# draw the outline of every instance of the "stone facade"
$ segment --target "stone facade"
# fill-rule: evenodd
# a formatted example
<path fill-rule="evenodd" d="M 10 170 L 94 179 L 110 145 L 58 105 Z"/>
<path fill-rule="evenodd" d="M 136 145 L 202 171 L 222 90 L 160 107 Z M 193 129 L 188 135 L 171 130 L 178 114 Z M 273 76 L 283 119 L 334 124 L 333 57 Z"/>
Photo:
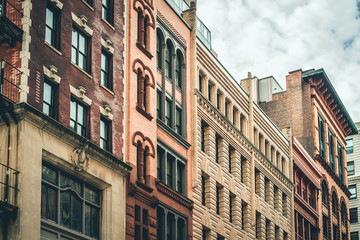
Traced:
<path fill-rule="evenodd" d="M 360 152 L 360 135 L 358 134 L 347 136 L 346 141 L 347 163 L 348 181 L 349 189 L 352 195 L 350 198 L 349 203 L 350 233 L 351 239 L 359 239 L 360 226 L 358 214 L 358 210 L 360 206 L 359 196 L 357 198 L 357 190 L 359 189 L 360 163 L 358 160 Z M 357 129 L 360 129 L 360 122 L 355 123 Z"/>
<path fill-rule="evenodd" d="M 319 225 L 320 229 L 319 238 L 338 239 L 349 239 L 349 219 L 348 204 L 350 194 L 348 188 L 345 143 L 345 137 L 353 133 L 357 133 L 357 129 L 342 103 L 326 74 L 323 69 L 306 71 L 298 70 L 290 73 L 286 79 L 287 90 L 279 93 L 273 94 L 272 101 L 260 103 L 260 106 L 271 119 L 281 128 L 291 125 L 293 136 L 295 136 L 306 150 L 314 159 L 321 170 L 321 191 L 322 201 L 318 201 L 319 217 Z"/>

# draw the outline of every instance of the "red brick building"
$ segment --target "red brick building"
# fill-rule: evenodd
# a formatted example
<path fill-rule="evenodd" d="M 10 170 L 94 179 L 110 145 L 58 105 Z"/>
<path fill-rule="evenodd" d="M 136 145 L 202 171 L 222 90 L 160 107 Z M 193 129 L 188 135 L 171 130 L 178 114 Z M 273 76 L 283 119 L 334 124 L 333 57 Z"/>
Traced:
<path fill-rule="evenodd" d="M 293 147 L 293 157 L 294 165 L 293 163 L 294 175 L 294 200 L 295 234 L 296 239 L 318 239 L 319 227 L 319 212 L 318 206 L 320 186 L 321 173 L 319 168 L 315 162 L 301 145 L 297 139 L 294 136 L 292 141 Z"/>
<path fill-rule="evenodd" d="M 317 208 L 319 211 L 319 225 L 320 229 L 319 238 L 334 239 L 349 239 L 349 222 L 348 201 L 350 194 L 347 188 L 347 173 L 345 144 L 345 137 L 358 132 L 352 120 L 323 69 L 305 71 L 299 70 L 291 72 L 286 78 L 286 91 L 273 94 L 269 102 L 260 102 L 260 106 L 266 113 L 278 126 L 281 129 L 290 125 L 292 128 L 293 134 L 310 155 L 315 159 L 317 165 L 321 171 L 321 201 L 318 201 Z"/>
<path fill-rule="evenodd" d="M 127 186 L 126 221 L 126 239 L 190 239 L 192 235 L 192 201 L 190 200 L 192 191 L 191 184 L 191 125 L 192 117 L 190 113 L 191 103 L 190 90 L 190 34 L 191 30 L 182 17 L 182 11 L 190 7 L 183 1 L 130 0 L 128 5 L 127 24 L 127 53 L 126 120 L 126 162 L 133 167 Z"/>
<path fill-rule="evenodd" d="M 51 239 L 125 239 L 125 205 L 117 204 L 125 201 L 126 178 L 131 167 L 123 162 L 124 152 L 124 131 L 125 25 L 126 1 L 102 0 L 5 0 L 0 2 L 0 34 L 1 106 L 0 131 L 8 137 L 1 140 L 2 146 L 10 148 L 0 156 L 1 170 L 0 181 L 2 190 L 15 192 L 13 201 L 9 203 L 9 195 L 1 195 L 0 206 L 9 206 L 14 218 L 10 219 L 8 215 L 0 216 L 2 229 L 6 234 L 2 239 L 38 239 L 42 238 Z M 16 174 L 10 176 L 2 170 L 11 167 Z M 15 181 L 9 183 L 8 176 Z"/>

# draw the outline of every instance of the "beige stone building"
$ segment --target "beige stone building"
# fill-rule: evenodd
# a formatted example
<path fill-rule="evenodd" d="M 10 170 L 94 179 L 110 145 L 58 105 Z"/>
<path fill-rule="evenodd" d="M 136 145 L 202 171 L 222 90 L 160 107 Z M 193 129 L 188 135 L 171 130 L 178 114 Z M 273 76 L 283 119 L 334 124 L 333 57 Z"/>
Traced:
<path fill-rule="evenodd" d="M 293 194 L 291 149 L 289 140 L 270 120 L 253 100 L 253 85 L 256 81 L 251 77 L 243 81 L 243 87 L 238 84 L 218 60 L 216 54 L 211 48 L 211 33 L 206 27 L 196 16 L 196 10 L 193 4 L 191 9 L 184 12 L 184 17 L 192 29 L 192 85 L 194 101 L 192 113 L 194 119 L 193 146 L 194 151 L 193 164 L 193 198 L 194 202 L 193 217 L 193 239 L 213 239 L 292 239 L 292 224 Z"/>

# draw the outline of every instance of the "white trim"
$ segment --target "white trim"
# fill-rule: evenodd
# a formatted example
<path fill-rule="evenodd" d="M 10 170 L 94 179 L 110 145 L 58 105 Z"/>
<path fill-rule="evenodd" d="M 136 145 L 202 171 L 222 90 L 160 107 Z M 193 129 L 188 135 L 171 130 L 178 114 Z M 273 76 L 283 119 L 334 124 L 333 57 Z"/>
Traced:
<path fill-rule="evenodd" d="M 72 19 L 74 24 L 78 27 L 80 28 L 80 30 L 84 32 L 87 36 L 91 36 L 93 35 L 93 31 L 87 24 L 87 19 L 84 15 L 76 16 L 72 11 L 71 13 Z"/>
<path fill-rule="evenodd" d="M 92 102 L 92 100 L 86 96 L 85 97 L 86 91 L 86 89 L 84 87 L 80 86 L 78 88 L 72 87 L 74 86 L 69 85 L 70 87 L 70 91 L 72 95 L 80 101 L 87 106 L 91 106 Z"/>
<path fill-rule="evenodd" d="M 56 84 L 60 84 L 61 80 L 61 77 L 60 77 L 56 74 L 58 69 L 55 66 L 51 65 L 49 67 L 43 66 L 44 75 L 45 75 L 47 79 L 48 79 L 54 83 Z"/>

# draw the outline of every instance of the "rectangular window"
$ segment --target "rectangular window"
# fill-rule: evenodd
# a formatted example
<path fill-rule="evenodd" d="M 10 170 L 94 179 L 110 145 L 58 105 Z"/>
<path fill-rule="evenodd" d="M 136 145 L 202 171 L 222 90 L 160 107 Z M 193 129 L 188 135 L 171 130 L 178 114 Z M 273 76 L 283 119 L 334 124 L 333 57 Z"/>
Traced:
<path fill-rule="evenodd" d="M 323 215 L 323 234 L 325 238 L 326 236 L 326 240 L 327 238 L 329 234 L 328 235 L 329 230 L 328 226 L 329 222 L 329 218 L 325 215 Z"/>
<path fill-rule="evenodd" d="M 349 184 L 348 189 L 351 194 L 349 199 L 356 199 L 357 197 L 357 193 L 356 184 L 354 185 L 350 185 Z"/>
<path fill-rule="evenodd" d="M 339 178 L 342 183 L 344 183 L 344 177 L 343 170 L 344 172 L 343 165 L 343 150 L 342 152 L 343 147 L 341 146 L 339 142 L 338 142 L 337 146 L 338 154 L 338 164 Z"/>
<path fill-rule="evenodd" d="M 112 90 L 112 81 L 111 64 L 112 66 L 111 62 L 112 58 L 110 54 L 103 50 L 102 49 L 101 60 L 101 84 L 107 88 L 111 90 Z"/>
<path fill-rule="evenodd" d="M 349 209 L 350 219 L 350 223 L 357 223 L 358 221 L 358 209 L 356 208 L 351 208 Z"/>
<path fill-rule="evenodd" d="M 84 234 L 95 239 L 99 239 L 100 233 L 100 209 L 101 195 L 99 191 L 83 182 L 76 179 L 61 171 L 46 165 L 42 165 L 41 208 L 41 216 L 43 221 L 50 221 L 63 227 L 73 230 L 72 234 L 76 232 Z M 42 230 L 41 233 L 41 238 L 45 238 L 45 236 L 53 235 L 52 231 Z M 60 236 L 61 239 L 65 239 L 65 237 Z"/>
<path fill-rule="evenodd" d="M 148 218 L 149 218 L 147 209 L 142 209 L 140 206 L 136 205 L 135 206 L 135 240 L 148 240 L 149 238 L 149 222 Z"/>
<path fill-rule="evenodd" d="M 234 196 L 230 194 L 229 197 L 229 221 L 232 222 L 233 222 L 233 210 L 234 198 L 235 198 Z"/>
<path fill-rule="evenodd" d="M 334 157 L 335 159 L 334 152 L 334 139 L 333 134 L 330 129 L 328 129 L 328 133 L 329 149 L 329 153 L 330 169 L 331 167 L 332 171 L 335 171 L 335 161 Z"/>
<path fill-rule="evenodd" d="M 348 154 L 353 153 L 353 139 L 347 139 L 346 142 L 346 153 Z"/>
<path fill-rule="evenodd" d="M 56 87 L 50 82 L 46 79 L 44 80 L 43 93 L 43 112 L 53 118 L 55 118 L 55 91 Z"/>
<path fill-rule="evenodd" d="M 202 77 L 199 73 L 199 78 L 198 81 L 199 79 L 198 85 L 199 83 L 199 90 L 202 94 L 203 89 L 202 88 Z"/>
<path fill-rule="evenodd" d="M 77 65 L 82 69 L 87 72 L 90 73 L 89 60 L 88 48 L 89 40 L 86 35 L 79 30 L 77 28 L 73 27 L 72 32 L 72 46 L 71 61 Z"/>
<path fill-rule="evenodd" d="M 86 137 L 87 133 L 86 127 L 87 115 L 87 110 L 85 106 L 73 98 L 71 98 L 70 115 L 70 128 L 76 132 L 80 135 L 84 137 Z"/>
<path fill-rule="evenodd" d="M 218 214 L 219 216 L 220 212 L 220 187 L 218 186 L 216 186 L 216 214 Z"/>
<path fill-rule="evenodd" d="M 162 92 L 158 90 L 157 93 L 157 117 L 158 119 L 162 119 L 162 115 L 161 117 L 162 113 L 161 111 L 162 105 Z"/>
<path fill-rule="evenodd" d="M 112 10 L 113 8 L 112 4 L 112 0 L 102 0 L 102 18 L 106 20 L 108 23 L 113 24 Z"/>
<path fill-rule="evenodd" d="M 182 109 L 178 107 L 176 107 L 176 132 L 180 135 L 182 135 Z"/>
<path fill-rule="evenodd" d="M 60 48 L 60 43 L 59 45 L 60 39 L 60 13 L 49 4 L 48 5 L 46 9 L 46 16 L 45 35 L 45 41 L 54 47 L 59 50 Z"/>
<path fill-rule="evenodd" d="M 350 240 L 359 240 L 359 232 L 358 231 L 356 232 L 351 232 L 350 235 Z"/>
<path fill-rule="evenodd" d="M 158 179 L 170 187 L 184 195 L 186 194 L 186 163 L 178 158 L 172 153 L 159 146 L 158 147 L 158 160 L 157 158 L 158 163 L 158 167 L 157 171 Z"/>
<path fill-rule="evenodd" d="M 217 92 L 217 108 L 220 109 L 220 94 L 221 93 Z"/>
<path fill-rule="evenodd" d="M 156 50 L 157 52 L 157 68 L 161 70 L 162 70 L 162 44 L 161 37 L 158 32 L 157 35 L 157 46 L 156 44 L 157 48 Z"/>
<path fill-rule="evenodd" d="M 187 238 L 187 219 L 170 210 L 171 209 L 166 209 L 162 206 L 158 206 L 157 209 L 157 217 L 158 221 L 157 226 L 157 239 L 159 240 L 182 240 Z M 177 234 L 177 239 L 175 237 Z"/>
<path fill-rule="evenodd" d="M 102 117 L 101 116 L 100 123 L 100 147 L 105 150 L 110 151 L 110 145 L 111 141 L 110 132 L 110 125 L 111 125 L 109 121 Z"/>
<path fill-rule="evenodd" d="M 244 203 L 242 203 L 241 208 L 241 226 L 242 230 L 245 230 L 245 214 L 246 204 Z"/>
<path fill-rule="evenodd" d="M 228 118 L 228 114 L 229 102 L 227 101 L 225 101 L 225 117 Z"/>
<path fill-rule="evenodd" d="M 348 176 L 354 175 L 355 174 L 354 161 L 351 161 L 347 163 L 347 170 Z"/>
<path fill-rule="evenodd" d="M 209 82 L 208 84 L 208 99 L 211 100 L 211 90 L 212 86 Z"/>
<path fill-rule="evenodd" d="M 178 56 L 177 54 L 175 61 L 175 83 L 176 87 L 177 87 L 181 89 L 182 87 L 182 61 L 179 54 Z"/>
<path fill-rule="evenodd" d="M 167 126 L 172 127 L 172 101 L 168 98 L 166 98 L 165 107 L 166 108 L 165 121 L 166 125 L 169 125 Z"/>
<path fill-rule="evenodd" d="M 229 173 L 232 173 L 232 157 L 234 150 L 230 145 L 229 147 L 228 157 L 229 167 Z"/>
<path fill-rule="evenodd" d="M 246 158 L 243 156 L 241 156 L 241 182 L 244 183 L 244 179 L 246 171 Z"/>
<path fill-rule="evenodd" d="M 323 118 L 319 115 L 318 116 L 318 123 L 319 139 L 319 149 L 320 155 L 324 160 L 326 159 L 325 154 L 325 139 L 324 126 L 324 122 Z"/>
<path fill-rule="evenodd" d="M 201 126 L 201 151 L 205 152 L 205 125 L 202 121 Z"/>
<path fill-rule="evenodd" d="M 255 169 L 255 193 L 258 195 L 260 195 L 261 190 L 260 185 L 260 171 L 257 169 Z"/>
<path fill-rule="evenodd" d="M 270 203 L 270 194 L 268 193 L 271 193 L 267 191 L 270 190 L 270 181 L 269 179 L 265 177 L 265 201 L 269 203 Z"/>
<path fill-rule="evenodd" d="M 206 181 L 205 176 L 202 175 L 201 178 L 201 184 L 202 190 L 201 195 L 202 193 L 201 197 L 202 195 L 202 205 L 205 206 L 207 205 L 205 205 L 206 203 Z"/>
<path fill-rule="evenodd" d="M 218 164 L 219 162 L 219 145 L 220 137 L 218 136 L 216 136 L 215 141 L 215 159 Z"/>

